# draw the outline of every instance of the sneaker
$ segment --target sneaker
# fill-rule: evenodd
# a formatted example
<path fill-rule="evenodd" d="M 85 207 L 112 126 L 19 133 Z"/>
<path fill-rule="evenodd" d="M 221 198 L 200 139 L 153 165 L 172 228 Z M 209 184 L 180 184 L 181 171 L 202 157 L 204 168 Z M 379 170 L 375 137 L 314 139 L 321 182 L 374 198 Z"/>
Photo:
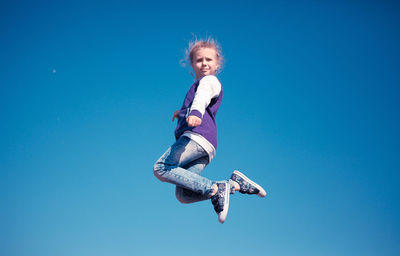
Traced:
<path fill-rule="evenodd" d="M 211 197 L 211 201 L 214 206 L 214 210 L 218 215 L 218 219 L 220 223 L 224 223 L 225 220 L 228 212 L 229 206 L 230 189 L 230 185 L 227 181 L 222 183 L 217 183 L 218 189 L 217 193 Z"/>
<path fill-rule="evenodd" d="M 243 174 L 237 170 L 235 170 L 232 174 L 230 179 L 238 183 L 240 187 L 240 188 L 239 192 L 245 194 L 256 194 L 261 197 L 265 197 L 267 193 L 266 192 L 261 186 L 251 180 Z"/>

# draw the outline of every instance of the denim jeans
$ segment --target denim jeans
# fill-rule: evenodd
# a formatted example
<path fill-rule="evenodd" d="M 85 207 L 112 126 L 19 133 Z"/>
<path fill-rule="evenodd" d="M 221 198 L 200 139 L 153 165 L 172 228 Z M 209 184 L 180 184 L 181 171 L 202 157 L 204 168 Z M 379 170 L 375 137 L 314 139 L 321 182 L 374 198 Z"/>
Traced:
<path fill-rule="evenodd" d="M 154 174 L 160 181 L 171 183 L 176 185 L 176 196 L 179 201 L 183 203 L 191 203 L 209 199 L 211 196 L 213 189 L 211 188 L 215 182 L 201 176 L 203 170 L 209 162 L 209 158 L 207 152 L 198 144 L 196 142 L 185 136 L 181 136 L 157 161 L 154 166 Z"/>

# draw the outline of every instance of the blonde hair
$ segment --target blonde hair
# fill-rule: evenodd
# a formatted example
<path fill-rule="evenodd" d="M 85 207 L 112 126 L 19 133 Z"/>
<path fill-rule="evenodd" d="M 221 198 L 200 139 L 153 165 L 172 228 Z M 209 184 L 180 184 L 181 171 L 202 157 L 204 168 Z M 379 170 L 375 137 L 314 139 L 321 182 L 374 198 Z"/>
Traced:
<path fill-rule="evenodd" d="M 224 58 L 222 54 L 222 50 L 220 44 L 214 39 L 209 36 L 207 39 L 199 39 L 196 37 L 188 43 L 188 48 L 185 49 L 185 56 L 183 60 L 181 60 L 181 65 L 185 67 L 191 66 L 192 64 L 194 55 L 197 50 L 201 48 L 207 48 L 214 49 L 216 53 L 218 63 L 218 67 L 217 74 L 221 72 L 224 62 Z"/>

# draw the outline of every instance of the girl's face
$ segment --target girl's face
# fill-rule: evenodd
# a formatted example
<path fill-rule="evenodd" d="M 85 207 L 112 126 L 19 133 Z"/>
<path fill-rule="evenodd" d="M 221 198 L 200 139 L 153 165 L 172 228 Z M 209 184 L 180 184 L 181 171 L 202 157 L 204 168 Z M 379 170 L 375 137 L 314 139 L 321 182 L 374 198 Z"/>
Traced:
<path fill-rule="evenodd" d="M 215 49 L 211 48 L 200 48 L 195 51 L 195 52 L 193 56 L 192 65 L 193 70 L 194 70 L 196 75 L 196 79 L 199 79 L 207 75 L 215 75 L 218 69 L 218 58 Z"/>

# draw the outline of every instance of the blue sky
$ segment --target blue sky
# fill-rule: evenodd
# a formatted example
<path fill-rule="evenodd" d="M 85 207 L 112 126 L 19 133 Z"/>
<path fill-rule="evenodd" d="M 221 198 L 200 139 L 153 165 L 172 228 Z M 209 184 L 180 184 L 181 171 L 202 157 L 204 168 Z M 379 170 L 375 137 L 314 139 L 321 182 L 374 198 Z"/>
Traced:
<path fill-rule="evenodd" d="M 0 180 L 0 254 L 10 256 L 97 255 L 201 255 L 213 253 L 221 255 L 399 255 L 400 251 L 400 160 L 400 108 L 399 43 L 400 5 L 392 1 L 170 1 L 166 2 L 102 1 L 1 1 L 0 6 Z M 172 115 L 181 105 L 186 91 L 193 82 L 188 70 L 178 64 L 193 33 L 201 37 L 211 35 L 221 43 L 226 61 L 225 67 L 219 77 L 224 88 L 224 99 L 218 114 L 219 147 L 215 158 L 205 170 L 203 175 L 216 180 L 228 178 L 234 169 L 239 169 L 264 186 L 269 194 L 264 199 L 238 194 L 232 196 L 230 210 L 225 224 L 219 224 L 210 202 L 182 205 L 174 198 L 174 186 L 159 181 L 152 174 L 152 165 L 174 141 Z"/>

